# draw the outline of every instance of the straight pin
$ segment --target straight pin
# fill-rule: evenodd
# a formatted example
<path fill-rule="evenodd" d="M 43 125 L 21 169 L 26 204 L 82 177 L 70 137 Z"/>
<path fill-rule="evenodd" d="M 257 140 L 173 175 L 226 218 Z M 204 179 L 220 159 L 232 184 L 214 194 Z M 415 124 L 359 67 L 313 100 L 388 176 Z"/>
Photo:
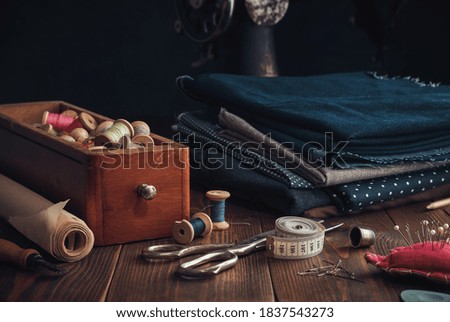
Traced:
<path fill-rule="evenodd" d="M 418 231 L 416 231 L 416 234 L 418 238 L 419 242 L 423 244 L 420 236 L 420 232 Z"/>
<path fill-rule="evenodd" d="M 436 235 L 436 231 L 433 229 L 431 229 L 430 232 L 431 238 L 432 250 L 434 250 L 434 236 Z"/>
<path fill-rule="evenodd" d="M 408 223 L 405 227 L 405 229 L 407 233 L 409 240 L 412 246 L 413 243 L 414 244 L 413 238 L 412 238 L 411 234 Z"/>
<path fill-rule="evenodd" d="M 401 235 L 402 237 L 409 246 L 412 250 L 413 248 L 409 241 L 408 240 L 400 230 L 400 227 L 397 225 L 395 225 L 394 228 L 394 230 L 398 231 Z"/>

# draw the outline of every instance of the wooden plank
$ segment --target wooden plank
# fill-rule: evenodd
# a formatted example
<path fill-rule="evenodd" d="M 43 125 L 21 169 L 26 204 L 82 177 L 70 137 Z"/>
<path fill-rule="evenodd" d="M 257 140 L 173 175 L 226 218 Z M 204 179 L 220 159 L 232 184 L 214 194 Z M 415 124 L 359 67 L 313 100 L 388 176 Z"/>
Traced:
<path fill-rule="evenodd" d="M 7 263 L 0 263 L 0 301 L 104 301 L 114 270 L 122 246 L 115 246 L 99 248 L 94 248 L 90 254 L 82 260 L 74 263 L 58 263 L 53 259 L 43 250 L 27 239 L 8 224 L 4 220 L 0 220 L 0 237 L 11 241 L 24 248 L 35 248 L 48 260 L 57 264 L 68 271 L 64 276 L 56 278 L 50 278 L 41 273 L 34 271 L 28 271 L 17 267 L 16 265 Z"/>
<path fill-rule="evenodd" d="M 364 253 L 368 251 L 373 252 L 385 252 L 391 246 L 385 242 L 386 236 L 386 231 L 390 230 L 392 226 L 390 219 L 384 211 L 373 212 L 337 218 L 330 218 L 325 221 L 325 226 L 329 227 L 340 222 L 345 224 L 336 230 L 326 234 L 324 249 L 320 255 L 312 258 L 293 260 L 269 259 L 269 265 L 277 301 L 399 301 L 398 291 L 392 287 L 392 283 L 383 277 L 381 272 L 367 264 L 364 258 Z M 324 259 L 329 260 L 335 263 L 340 259 L 348 270 L 355 273 L 356 278 L 364 282 L 359 282 L 347 279 L 330 276 L 319 277 L 315 276 L 299 276 L 297 272 L 302 272 L 309 268 L 327 265 Z M 375 231 L 377 236 L 375 244 L 368 248 L 353 249 L 348 240 L 348 232 L 353 225 L 369 228 Z M 276 219 L 268 214 L 262 217 L 263 229 L 271 229 Z M 393 244 L 397 244 L 397 239 L 393 238 Z"/>
<path fill-rule="evenodd" d="M 274 299 L 267 262 L 263 252 L 254 253 L 240 259 L 236 266 L 212 278 L 190 280 L 181 278 L 175 274 L 179 261 L 152 260 L 146 261 L 140 257 L 142 249 L 151 245 L 172 242 L 171 238 L 130 244 L 124 246 L 107 299 L 109 301 L 273 301 Z M 261 232 L 261 228 L 258 213 L 244 208 L 228 200 L 226 214 L 227 221 L 231 223 L 227 231 L 213 231 L 211 235 L 204 238 L 197 238 L 190 245 L 231 242 L 245 239 Z M 207 205 L 207 201 L 201 192 L 193 192 L 191 200 L 194 208 L 200 209 Z"/>

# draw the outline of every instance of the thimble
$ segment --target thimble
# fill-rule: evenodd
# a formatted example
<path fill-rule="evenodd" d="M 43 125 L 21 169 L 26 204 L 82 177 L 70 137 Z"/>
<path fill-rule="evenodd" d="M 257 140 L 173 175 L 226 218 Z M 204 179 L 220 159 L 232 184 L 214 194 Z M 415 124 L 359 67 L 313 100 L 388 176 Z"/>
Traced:
<path fill-rule="evenodd" d="M 348 236 L 350 243 L 353 248 L 367 247 L 372 245 L 375 241 L 375 235 L 374 231 L 371 230 L 366 228 L 362 228 L 358 226 L 353 226 L 349 232 Z"/>

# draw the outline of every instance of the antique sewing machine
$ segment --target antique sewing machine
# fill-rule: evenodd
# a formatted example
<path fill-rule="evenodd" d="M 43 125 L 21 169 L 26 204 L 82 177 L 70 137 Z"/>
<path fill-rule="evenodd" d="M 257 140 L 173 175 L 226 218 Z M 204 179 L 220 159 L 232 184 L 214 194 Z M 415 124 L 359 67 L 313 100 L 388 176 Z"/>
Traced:
<path fill-rule="evenodd" d="M 286 14 L 290 0 L 175 0 L 177 19 L 175 23 L 175 32 L 182 33 L 195 42 L 199 44 L 201 51 L 201 57 L 192 63 L 192 67 L 198 67 L 218 56 L 219 41 L 225 43 L 220 49 L 226 54 L 231 52 L 238 57 L 237 69 L 232 71 L 241 74 L 259 76 L 278 76 L 278 70 L 275 52 L 274 27 Z"/>

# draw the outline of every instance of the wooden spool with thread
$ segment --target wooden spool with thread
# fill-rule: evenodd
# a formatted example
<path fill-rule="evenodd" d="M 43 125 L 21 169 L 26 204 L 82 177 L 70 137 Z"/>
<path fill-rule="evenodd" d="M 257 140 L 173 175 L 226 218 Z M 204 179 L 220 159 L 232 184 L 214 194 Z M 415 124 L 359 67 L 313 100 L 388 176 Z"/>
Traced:
<path fill-rule="evenodd" d="M 78 114 L 79 113 L 75 111 L 70 109 L 68 109 L 64 111 L 60 114 L 67 116 L 75 118 L 79 116 Z"/>
<path fill-rule="evenodd" d="M 111 127 L 114 123 L 114 121 L 110 120 L 106 120 L 108 121 L 104 121 L 98 125 L 94 133 L 95 135 L 96 136 L 97 136 L 103 133 Z"/>
<path fill-rule="evenodd" d="M 132 126 L 129 122 L 124 119 L 117 119 L 113 125 L 101 134 L 95 137 L 94 141 L 96 146 L 103 146 L 109 144 L 113 144 L 118 143 L 123 136 L 127 136 L 132 137 L 134 134 L 134 130 Z"/>
<path fill-rule="evenodd" d="M 150 128 L 148 124 L 146 122 L 142 121 L 135 121 L 130 124 L 133 126 L 134 132 L 135 132 L 133 137 L 132 138 L 132 142 L 144 145 L 149 144 L 154 144 L 154 140 L 151 138 L 150 133 Z"/>
<path fill-rule="evenodd" d="M 230 197 L 230 193 L 226 191 L 220 190 L 211 190 L 206 192 L 206 196 L 209 200 L 211 209 L 210 210 L 210 216 L 213 223 L 213 230 L 225 230 L 229 228 L 229 224 L 225 220 L 225 200 Z"/>
<path fill-rule="evenodd" d="M 91 131 L 95 130 L 97 126 L 97 122 L 92 116 L 85 112 L 80 113 L 79 117 L 74 116 L 74 114 L 70 113 L 62 113 L 60 114 L 56 113 L 52 113 L 48 111 L 45 111 L 42 116 L 41 124 L 50 124 L 58 131 L 63 131 L 69 133 L 77 128 L 83 128 L 90 132 Z"/>
<path fill-rule="evenodd" d="M 96 120 L 90 115 L 84 112 L 81 112 L 78 118 L 75 119 L 65 130 L 65 131 L 69 133 L 73 131 L 74 129 L 79 128 L 83 128 L 87 131 L 90 132 L 94 131 L 97 127 L 98 125 Z"/>
<path fill-rule="evenodd" d="M 176 221 L 172 229 L 172 233 L 174 238 L 178 243 L 183 244 L 187 244 L 191 242 L 195 238 L 201 236 L 203 237 L 208 235 L 212 232 L 213 224 L 211 218 L 205 213 L 200 212 L 193 215 L 191 221 L 184 219 L 181 221 Z"/>
<path fill-rule="evenodd" d="M 77 128 L 73 130 L 68 134 L 71 136 L 75 139 L 76 142 L 83 142 L 87 139 L 89 138 L 89 134 L 86 129 L 82 128 Z"/>
<path fill-rule="evenodd" d="M 75 117 L 64 115 L 65 114 L 52 113 L 48 111 L 45 111 L 42 116 L 41 122 L 43 126 L 47 124 L 52 125 L 53 128 L 58 131 L 65 131 L 76 119 Z"/>

